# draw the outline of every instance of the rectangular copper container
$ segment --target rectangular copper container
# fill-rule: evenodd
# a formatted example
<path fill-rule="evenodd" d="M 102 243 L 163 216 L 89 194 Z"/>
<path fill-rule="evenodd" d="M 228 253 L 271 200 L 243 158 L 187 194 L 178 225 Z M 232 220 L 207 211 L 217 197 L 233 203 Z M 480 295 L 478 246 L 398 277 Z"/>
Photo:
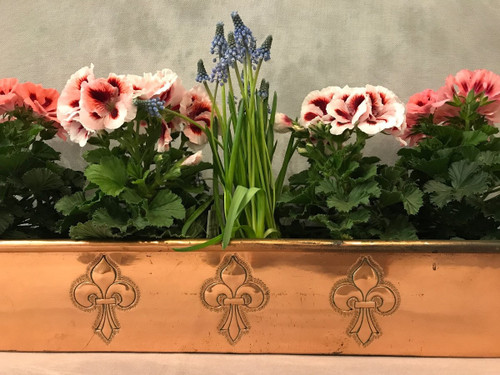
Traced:
<path fill-rule="evenodd" d="M 194 252 L 177 252 L 173 250 L 197 243 L 193 241 L 176 241 L 135 243 L 51 241 L 0 241 L 0 351 L 193 352 L 278 353 L 490 357 L 500 357 L 500 241 L 347 242 L 274 240 L 270 241 L 235 241 L 224 251 L 217 246 Z"/>

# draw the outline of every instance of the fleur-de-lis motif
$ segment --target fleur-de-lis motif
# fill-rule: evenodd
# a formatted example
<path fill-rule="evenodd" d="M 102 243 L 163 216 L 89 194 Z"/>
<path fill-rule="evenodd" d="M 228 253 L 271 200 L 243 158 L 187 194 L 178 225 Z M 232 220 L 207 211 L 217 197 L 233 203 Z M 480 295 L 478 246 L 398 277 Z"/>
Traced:
<path fill-rule="evenodd" d="M 249 267 L 241 260 L 235 254 L 227 258 L 218 269 L 216 278 L 207 280 L 203 286 L 201 292 L 201 299 L 204 305 L 208 308 L 215 311 L 226 311 L 219 327 L 220 333 L 226 336 L 230 343 L 234 344 L 240 339 L 242 334 L 248 331 L 250 327 L 246 317 L 245 312 L 252 312 L 262 309 L 267 303 L 269 299 L 269 293 L 267 288 L 263 282 L 252 277 Z"/>
<path fill-rule="evenodd" d="M 71 294 L 73 301 L 77 307 L 85 311 L 91 311 L 98 308 L 98 315 L 94 327 L 96 333 L 107 343 L 111 341 L 113 337 L 119 330 L 120 326 L 115 314 L 115 308 L 125 310 L 132 308 L 137 304 L 139 296 L 138 287 L 130 280 L 120 276 L 118 268 L 111 263 L 103 254 L 95 265 L 91 266 L 88 274 L 78 279 L 74 284 L 71 290 Z"/>
<path fill-rule="evenodd" d="M 354 337 L 358 342 L 364 346 L 368 345 L 373 339 L 381 334 L 375 318 L 374 313 L 385 315 L 391 314 L 398 308 L 400 299 L 397 289 L 391 284 L 383 280 L 381 269 L 370 257 L 361 257 L 348 275 L 348 279 L 340 280 L 336 282 L 332 290 L 331 297 L 331 301 L 334 308 L 341 313 L 356 313 L 348 330 L 348 334 Z"/>

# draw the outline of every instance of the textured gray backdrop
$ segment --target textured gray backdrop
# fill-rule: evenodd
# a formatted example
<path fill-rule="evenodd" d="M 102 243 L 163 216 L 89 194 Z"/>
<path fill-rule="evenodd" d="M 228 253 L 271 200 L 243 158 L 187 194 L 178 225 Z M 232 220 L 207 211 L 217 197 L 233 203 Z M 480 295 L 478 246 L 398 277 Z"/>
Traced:
<path fill-rule="evenodd" d="M 427 88 L 439 89 L 447 76 L 463 68 L 473 69 L 486 68 L 500 74 L 500 0 L 367 0 L 363 1 L 349 0 L 247 0 L 243 1 L 203 0 L 184 1 L 158 0 L 14 1 L 0 0 L 0 22 L 4 36 L 0 58 L 0 77 L 16 77 L 21 81 L 30 81 L 61 90 L 69 76 L 82 66 L 94 63 L 96 76 L 107 76 L 108 72 L 140 74 L 168 67 L 178 73 L 188 88 L 195 83 L 196 63 L 200 57 L 210 62 L 209 48 L 216 22 L 224 21 L 228 30 L 231 25 L 230 11 L 238 10 L 244 21 L 254 32 L 260 43 L 269 34 L 273 35 L 272 59 L 264 67 L 262 76 L 271 81 L 272 88 L 279 93 L 279 110 L 294 117 L 299 114 L 301 101 L 309 91 L 332 85 L 362 86 L 368 83 L 388 87 L 405 101 L 414 93 Z M 378 136 L 370 143 L 368 151 L 381 157 L 390 162 L 399 146 L 390 136 Z M 64 152 L 67 166 L 82 167 L 78 145 L 66 145 L 58 141 L 56 146 Z M 296 157 L 291 168 L 292 172 L 302 169 L 304 163 Z"/>

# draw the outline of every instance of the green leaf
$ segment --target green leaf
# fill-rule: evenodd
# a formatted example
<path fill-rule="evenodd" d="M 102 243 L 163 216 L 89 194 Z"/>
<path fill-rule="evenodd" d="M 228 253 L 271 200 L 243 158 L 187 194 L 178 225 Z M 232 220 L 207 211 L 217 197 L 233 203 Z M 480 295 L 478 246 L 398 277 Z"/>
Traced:
<path fill-rule="evenodd" d="M 144 199 L 137 193 L 132 189 L 128 188 L 125 188 L 120 195 L 121 199 L 125 200 L 126 203 L 131 204 L 140 204 Z"/>
<path fill-rule="evenodd" d="M 471 145 L 475 146 L 479 144 L 488 140 L 489 136 L 483 132 L 481 131 L 464 131 L 462 134 L 463 138 L 462 143 L 462 145 L 466 146 L 467 145 Z"/>
<path fill-rule="evenodd" d="M 421 190 L 414 186 L 411 186 L 403 190 L 402 195 L 402 199 L 403 205 L 406 211 L 409 215 L 413 215 L 417 214 L 420 208 L 423 204 L 423 194 Z"/>
<path fill-rule="evenodd" d="M 479 167 L 477 163 L 465 160 L 461 160 L 450 165 L 449 173 L 451 184 L 455 192 L 455 198 L 460 201 L 464 196 L 483 193 L 488 187 L 487 183 L 488 181 L 488 174 L 481 171 L 478 172 Z"/>
<path fill-rule="evenodd" d="M 56 151 L 45 143 L 41 141 L 38 141 L 33 143 L 32 148 L 32 152 L 38 157 L 45 160 L 59 160 L 60 153 Z"/>
<path fill-rule="evenodd" d="M 424 186 L 424 191 L 431 195 L 430 199 L 432 203 L 439 207 L 443 207 L 449 202 L 453 199 L 453 192 L 451 187 L 444 184 L 438 181 L 434 180 L 429 180 Z"/>
<path fill-rule="evenodd" d="M 92 221 L 98 225 L 102 225 L 106 227 L 115 228 L 119 229 L 123 234 L 127 229 L 127 219 L 124 215 L 120 215 L 119 216 L 120 212 L 116 213 L 113 215 L 105 208 L 100 208 L 96 210 L 92 216 Z"/>
<path fill-rule="evenodd" d="M 37 192 L 47 190 L 57 189 L 63 186 L 64 184 L 60 176 L 50 170 L 46 168 L 35 168 L 28 171 L 23 175 L 22 179 L 25 185 L 32 191 Z"/>
<path fill-rule="evenodd" d="M 102 157 L 100 164 L 93 164 L 87 167 L 85 171 L 85 175 L 90 182 L 95 183 L 106 195 L 116 196 L 123 191 L 127 182 L 127 171 L 125 165 L 122 160 L 114 156 Z"/>
<path fill-rule="evenodd" d="M 83 192 L 77 192 L 77 193 L 70 195 L 62 197 L 55 205 L 55 209 L 59 212 L 66 216 L 70 214 L 73 210 L 86 201 L 85 196 Z"/>
<path fill-rule="evenodd" d="M 9 226 L 13 224 L 14 220 L 14 216 L 12 214 L 5 212 L 0 212 L 0 235 L 6 231 L 9 227 Z"/>
<path fill-rule="evenodd" d="M 189 217 L 186 221 L 182 228 L 181 234 L 184 238 L 185 237 L 189 229 L 195 220 L 209 207 L 213 200 L 213 197 L 209 199 L 196 209 Z"/>
<path fill-rule="evenodd" d="M 83 158 L 89 163 L 92 163 L 99 164 L 102 158 L 104 157 L 113 156 L 110 150 L 108 149 L 103 148 L 99 148 L 93 150 L 87 151 L 83 154 Z"/>
<path fill-rule="evenodd" d="M 98 239 L 115 238 L 116 236 L 114 235 L 109 227 L 102 225 L 97 225 L 92 221 L 88 221 L 84 223 L 78 223 L 77 225 L 70 228 L 69 234 L 72 239 L 80 240 L 87 239 Z"/>
<path fill-rule="evenodd" d="M 334 207 L 341 212 L 350 212 L 353 208 L 362 204 L 369 205 L 369 199 L 373 197 L 380 197 L 381 191 L 376 181 L 370 181 L 365 183 L 355 186 L 350 192 L 347 198 L 343 197 L 335 196 L 329 196 L 327 199 L 327 204 L 330 208 Z"/>
<path fill-rule="evenodd" d="M 253 197 L 260 189 L 256 188 L 248 188 L 238 185 L 235 190 L 233 194 L 231 202 L 226 220 L 226 224 L 224 228 L 222 243 L 222 247 L 225 248 L 227 247 L 232 237 L 235 224 L 246 205 L 248 205 Z"/>
<path fill-rule="evenodd" d="M 168 190 L 161 190 L 156 195 L 146 209 L 146 218 L 152 226 L 163 227 L 168 227 L 172 225 L 174 219 L 183 219 L 185 216 L 185 211 L 180 197 Z"/>

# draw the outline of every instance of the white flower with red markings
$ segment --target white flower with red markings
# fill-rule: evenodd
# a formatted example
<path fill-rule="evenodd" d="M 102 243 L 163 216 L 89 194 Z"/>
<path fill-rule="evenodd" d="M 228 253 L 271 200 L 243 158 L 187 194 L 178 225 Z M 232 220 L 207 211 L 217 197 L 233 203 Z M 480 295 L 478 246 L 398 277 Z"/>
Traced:
<path fill-rule="evenodd" d="M 323 89 L 310 92 L 305 98 L 302 104 L 301 113 L 299 120 L 299 124 L 306 128 L 307 128 L 320 122 L 327 125 L 333 121 L 333 117 L 327 111 L 327 106 L 331 101 L 333 96 L 341 90 L 339 87 L 332 86 Z"/>
<path fill-rule="evenodd" d="M 211 128 L 211 120 L 212 104 L 210 99 L 202 85 L 197 85 L 187 92 L 186 92 L 180 104 L 180 113 L 197 123 L 199 126 L 196 125 L 183 119 L 180 120 L 184 125 L 184 133 L 191 143 L 198 146 L 206 144 L 208 140 L 203 128 Z"/>

